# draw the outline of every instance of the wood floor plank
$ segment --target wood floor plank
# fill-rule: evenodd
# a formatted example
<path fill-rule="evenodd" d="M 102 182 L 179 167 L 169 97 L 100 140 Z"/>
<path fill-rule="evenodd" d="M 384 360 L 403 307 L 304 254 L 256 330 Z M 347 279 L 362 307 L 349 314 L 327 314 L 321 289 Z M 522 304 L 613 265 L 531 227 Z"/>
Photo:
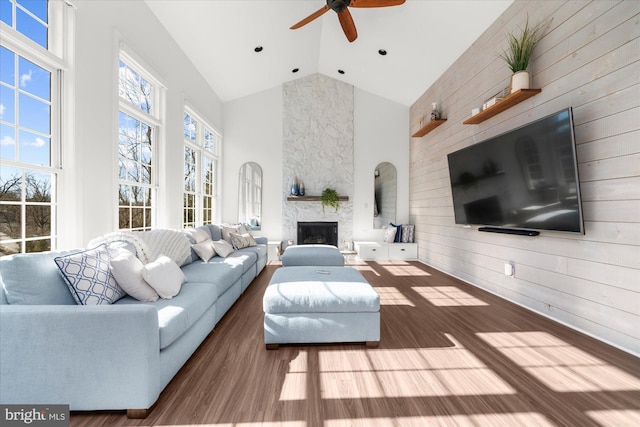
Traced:
<path fill-rule="evenodd" d="M 284 345 L 275 350 L 267 351 L 263 338 L 262 296 L 270 278 L 279 265 L 269 264 L 231 309 L 162 393 L 153 411 L 143 420 L 127 419 L 125 412 L 71 412 L 71 426 L 140 426 L 195 425 L 244 427 L 265 426 L 297 427 L 466 425 L 509 426 L 523 425 L 550 426 L 640 425 L 640 362 L 638 358 L 561 325 L 417 262 L 363 262 L 354 264 L 381 295 L 381 339 L 378 348 L 368 348 L 360 344 L 306 345 Z"/>

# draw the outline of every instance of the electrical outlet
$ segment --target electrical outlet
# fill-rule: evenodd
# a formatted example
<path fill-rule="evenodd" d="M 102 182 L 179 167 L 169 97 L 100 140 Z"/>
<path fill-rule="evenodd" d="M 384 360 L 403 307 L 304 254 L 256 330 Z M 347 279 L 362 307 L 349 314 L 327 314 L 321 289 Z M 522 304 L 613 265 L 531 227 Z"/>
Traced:
<path fill-rule="evenodd" d="M 505 275 L 513 277 L 515 273 L 515 268 L 513 263 L 509 262 L 508 262 L 504 264 L 504 273 Z"/>

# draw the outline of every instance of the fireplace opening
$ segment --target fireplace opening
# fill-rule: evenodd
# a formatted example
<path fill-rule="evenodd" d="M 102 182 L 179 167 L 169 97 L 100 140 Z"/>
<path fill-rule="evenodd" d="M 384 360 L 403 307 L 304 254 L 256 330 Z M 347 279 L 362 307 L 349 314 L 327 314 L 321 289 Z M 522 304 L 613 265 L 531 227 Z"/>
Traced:
<path fill-rule="evenodd" d="M 297 245 L 314 244 L 324 244 L 338 246 L 338 222 L 297 222 Z"/>

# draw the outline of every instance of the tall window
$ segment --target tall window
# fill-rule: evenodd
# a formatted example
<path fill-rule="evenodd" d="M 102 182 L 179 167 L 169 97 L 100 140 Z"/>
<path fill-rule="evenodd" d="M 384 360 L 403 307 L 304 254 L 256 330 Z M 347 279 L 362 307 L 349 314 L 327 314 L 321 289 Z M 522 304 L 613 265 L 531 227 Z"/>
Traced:
<path fill-rule="evenodd" d="M 220 135 L 209 127 L 192 112 L 186 111 L 184 115 L 184 189 L 183 222 L 184 227 L 193 227 L 214 222 L 217 197 L 217 166 L 219 158 L 221 139 Z"/>
<path fill-rule="evenodd" d="M 63 59 L 50 49 L 50 8 L 62 8 L 62 2 L 49 3 L 45 0 L 0 0 L 0 29 L 3 34 L 0 47 L 0 255 L 56 249 L 57 227 L 56 220 L 57 194 L 61 171 L 59 130 L 62 113 L 60 109 L 60 86 L 58 82 L 62 77 Z"/>
<path fill-rule="evenodd" d="M 161 125 L 160 118 L 160 85 L 128 55 L 122 53 L 119 65 L 118 167 L 118 215 L 119 229 L 134 230 L 150 230 L 154 224 L 156 212 L 157 180 L 156 163 L 159 130 Z"/>

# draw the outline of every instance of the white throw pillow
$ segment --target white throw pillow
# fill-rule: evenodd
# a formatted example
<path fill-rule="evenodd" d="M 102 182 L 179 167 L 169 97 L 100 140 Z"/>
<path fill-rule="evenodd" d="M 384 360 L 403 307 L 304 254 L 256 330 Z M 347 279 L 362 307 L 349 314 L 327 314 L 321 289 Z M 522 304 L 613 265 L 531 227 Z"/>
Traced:
<path fill-rule="evenodd" d="M 398 229 L 394 226 L 388 226 L 385 233 L 384 238 L 384 242 L 390 243 L 394 242 L 395 237 L 397 230 Z"/>
<path fill-rule="evenodd" d="M 209 234 L 205 231 L 201 229 L 189 229 L 185 230 L 185 232 L 196 244 L 207 240 L 211 240 L 211 238 Z"/>
<path fill-rule="evenodd" d="M 144 279 L 158 294 L 162 299 L 170 299 L 177 295 L 186 279 L 183 272 L 177 264 L 167 256 L 161 255 L 157 260 L 145 265 L 142 270 L 142 275 Z"/>
<path fill-rule="evenodd" d="M 131 252 L 127 250 L 118 250 L 112 251 L 111 266 L 111 271 L 118 285 L 130 296 L 140 301 L 152 302 L 157 301 L 159 297 L 157 293 L 142 277 L 142 270 L 144 266 L 140 260 Z"/>
<path fill-rule="evenodd" d="M 191 246 L 198 256 L 205 262 L 206 262 L 214 256 L 217 255 L 214 248 L 213 243 L 210 239 L 197 244 Z"/>
<path fill-rule="evenodd" d="M 234 248 L 233 247 L 230 243 L 225 240 L 219 240 L 217 241 L 213 241 L 213 245 L 216 253 L 220 256 L 224 258 L 225 258 L 229 255 L 234 252 Z"/>
<path fill-rule="evenodd" d="M 223 240 L 228 241 L 226 242 L 232 243 L 230 234 L 233 233 L 242 233 L 244 230 L 244 228 L 240 229 L 240 225 L 236 224 L 235 225 L 223 224 L 221 227 L 221 232 Z"/>

